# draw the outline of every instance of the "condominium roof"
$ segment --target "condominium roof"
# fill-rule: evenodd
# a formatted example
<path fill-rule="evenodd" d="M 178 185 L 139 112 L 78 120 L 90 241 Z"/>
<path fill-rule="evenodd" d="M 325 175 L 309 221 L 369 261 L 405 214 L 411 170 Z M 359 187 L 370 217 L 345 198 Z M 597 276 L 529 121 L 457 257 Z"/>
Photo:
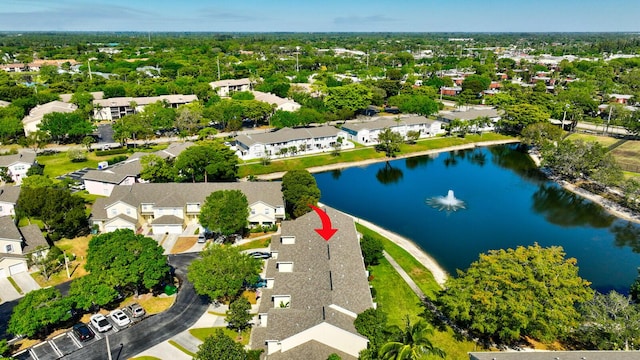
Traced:
<path fill-rule="evenodd" d="M 8 240 L 22 241 L 22 237 L 12 217 L 10 216 L 2 216 L 0 219 L 0 238 Z"/>
<path fill-rule="evenodd" d="M 42 121 L 44 115 L 55 112 L 60 113 L 69 113 L 74 111 L 77 109 L 77 105 L 55 100 L 45 104 L 39 105 L 32 109 L 26 117 L 24 117 L 22 121 L 24 125 L 26 125 L 34 122 L 38 123 Z"/>
<path fill-rule="evenodd" d="M 19 229 L 24 239 L 24 244 L 23 253 L 27 254 L 40 249 L 45 248 L 49 248 L 49 244 L 42 234 L 42 232 L 39 227 L 35 224 L 30 224 Z"/>
<path fill-rule="evenodd" d="M 316 213 L 309 213 L 293 221 L 284 221 L 281 226 L 281 234 L 273 237 L 271 244 L 271 251 L 277 254 L 277 259 L 268 259 L 266 267 L 266 279 L 274 278 L 273 288 L 263 289 L 259 313 L 267 316 L 266 327 L 256 326 L 252 335 L 252 348 L 263 347 L 267 341 L 286 342 L 294 337 L 296 346 L 289 350 L 284 350 L 270 354 L 268 359 L 296 359 L 310 348 L 317 350 L 323 349 L 323 353 L 314 353 L 313 358 L 325 358 L 330 354 L 339 350 L 346 353 L 344 358 L 356 358 L 357 354 L 352 347 L 357 343 L 366 345 L 366 339 L 357 333 L 353 324 L 357 314 L 373 306 L 369 285 L 359 245 L 359 241 L 353 220 L 349 217 L 331 208 L 324 208 L 331 221 L 332 227 L 339 230 L 326 242 L 314 229 L 322 228 L 321 220 Z M 287 308 L 280 308 L 274 304 L 273 296 L 286 295 L 291 297 Z M 279 263 L 292 263 L 292 272 L 280 272 Z M 294 244 L 285 244 L 280 240 L 284 238 L 295 237 Z M 348 346 L 337 344 L 346 339 L 356 341 Z"/>
<path fill-rule="evenodd" d="M 423 116 L 392 117 L 384 116 L 386 117 L 378 117 L 367 121 L 356 123 L 347 123 L 342 126 L 343 129 L 348 129 L 353 131 L 370 130 L 374 130 L 388 128 L 394 128 L 400 126 L 426 124 L 430 125 L 438 121 L 429 119 Z"/>
<path fill-rule="evenodd" d="M 471 120 L 483 117 L 495 118 L 500 116 L 496 109 L 474 109 L 466 111 L 454 111 L 447 113 L 443 113 L 439 114 L 439 117 L 450 121 L 455 119 L 466 120 Z"/>
<path fill-rule="evenodd" d="M 262 92 L 258 91 L 252 91 L 253 94 L 256 100 L 279 106 L 290 103 L 291 104 L 299 105 L 298 103 L 291 99 L 279 97 L 279 96 L 269 93 Z"/>
<path fill-rule="evenodd" d="M 96 91 L 98 92 L 90 92 L 94 100 L 104 99 L 104 92 L 100 91 Z M 72 97 L 75 94 L 62 94 L 60 95 L 59 95 L 62 101 L 68 103 L 70 102 Z"/>
<path fill-rule="evenodd" d="M 29 164 L 34 164 L 36 156 L 35 153 L 29 152 L 22 153 L 7 155 L 0 156 L 0 167 L 7 167 L 13 164 L 21 162 Z"/>
<path fill-rule="evenodd" d="M 88 170 L 82 177 L 83 180 L 97 181 L 105 183 L 118 184 L 122 183 L 129 175 L 124 174 L 116 173 L 106 170 Z"/>
<path fill-rule="evenodd" d="M 20 193 L 21 188 L 18 186 L 4 186 L 0 187 L 0 202 L 15 204 L 16 204 Z"/>
<path fill-rule="evenodd" d="M 284 206 L 280 182 L 230 182 L 226 183 L 136 183 L 132 185 L 121 185 L 115 186 L 110 196 L 105 199 L 98 199 L 93 207 L 92 216 L 96 219 L 103 219 L 107 217 L 105 209 L 110 205 L 120 201 L 135 207 L 143 203 L 148 204 L 156 204 L 161 207 L 183 207 L 188 203 L 203 203 L 208 195 L 215 191 L 222 190 L 240 190 L 247 198 L 249 205 L 260 201 L 275 206 Z"/>
<path fill-rule="evenodd" d="M 160 101 L 166 101 L 171 104 L 184 104 L 193 102 L 198 100 L 197 95 L 189 95 L 176 94 L 172 95 L 165 95 L 149 97 L 117 97 L 105 99 L 97 99 L 93 100 L 93 105 L 99 105 L 103 107 L 119 107 L 130 106 L 133 102 L 139 106 L 145 106 Z"/>
<path fill-rule="evenodd" d="M 253 82 L 250 79 L 246 78 L 242 78 L 240 79 L 228 79 L 216 81 L 209 83 L 211 87 L 215 89 L 215 88 L 229 86 L 236 86 L 249 85 Z"/>
<path fill-rule="evenodd" d="M 284 128 L 273 132 L 244 135 L 239 135 L 236 137 L 236 141 L 243 144 L 248 147 L 257 144 L 270 144 L 285 143 L 291 141 L 327 137 L 336 136 L 341 130 L 331 126 L 320 126 L 318 127 L 290 128 Z"/>

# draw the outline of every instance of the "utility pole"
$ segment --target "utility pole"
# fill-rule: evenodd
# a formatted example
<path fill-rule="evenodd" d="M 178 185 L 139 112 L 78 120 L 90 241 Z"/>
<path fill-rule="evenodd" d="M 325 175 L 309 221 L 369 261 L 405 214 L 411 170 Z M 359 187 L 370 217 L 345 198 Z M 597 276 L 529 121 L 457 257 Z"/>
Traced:
<path fill-rule="evenodd" d="M 109 339 L 109 335 L 105 335 L 105 337 L 107 349 L 108 360 L 112 360 L 112 355 L 111 355 Z"/>
<path fill-rule="evenodd" d="M 299 72 L 299 61 L 298 57 L 300 48 L 299 46 L 296 46 L 296 72 Z"/>
<path fill-rule="evenodd" d="M 607 122 L 606 131 L 605 129 L 604 135 L 608 134 L 608 130 L 611 118 L 613 106 L 609 105 L 609 112 Z"/>
<path fill-rule="evenodd" d="M 221 77 L 220 74 L 220 68 L 219 55 L 217 58 L 217 67 L 218 79 L 219 81 Z"/>
<path fill-rule="evenodd" d="M 69 264 L 69 261 L 66 255 L 66 251 L 63 252 L 64 256 L 66 271 L 68 278 L 70 278 Z"/>
<path fill-rule="evenodd" d="M 88 68 L 90 81 L 92 81 L 92 74 L 90 64 L 91 59 L 88 59 Z"/>

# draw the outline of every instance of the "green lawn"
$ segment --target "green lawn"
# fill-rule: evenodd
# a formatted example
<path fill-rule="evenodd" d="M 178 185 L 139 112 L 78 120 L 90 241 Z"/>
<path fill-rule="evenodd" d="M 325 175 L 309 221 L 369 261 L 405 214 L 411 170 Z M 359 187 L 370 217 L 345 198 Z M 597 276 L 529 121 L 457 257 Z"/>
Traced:
<path fill-rule="evenodd" d="M 86 167 L 97 168 L 98 163 L 114 157 L 113 155 L 99 157 L 92 153 L 87 154 L 87 161 L 81 162 L 72 162 L 68 157 L 66 152 L 61 152 L 51 155 L 41 155 L 36 158 L 39 164 L 44 165 L 44 175 L 54 179 L 59 176 L 81 169 Z"/>
<path fill-rule="evenodd" d="M 588 142 L 592 142 L 594 141 L 599 143 L 606 147 L 610 146 L 618 141 L 618 139 L 612 137 L 595 135 L 589 134 L 577 133 L 573 133 L 567 137 L 567 139 L 574 140 L 582 140 Z"/>
<path fill-rule="evenodd" d="M 251 241 L 237 246 L 238 249 L 242 251 L 247 250 L 254 249 L 265 248 L 269 247 L 271 239 L 271 237 L 267 237 L 267 238 L 260 239 Z"/>
<path fill-rule="evenodd" d="M 377 238 L 381 240 L 387 253 L 398 262 L 398 263 L 414 281 L 427 297 L 434 299 L 441 288 L 434 278 L 432 274 L 428 269 L 405 250 L 391 241 L 362 225 L 357 223 L 356 226 L 358 232 Z"/>
<path fill-rule="evenodd" d="M 243 345 L 247 345 L 249 341 L 250 333 L 251 329 L 246 329 L 239 335 L 237 331 L 232 330 L 225 327 L 213 327 L 209 328 L 197 328 L 189 330 L 190 334 L 202 341 L 204 341 L 207 337 L 215 334 L 218 329 L 222 329 L 225 335 L 226 335 Z"/>
<path fill-rule="evenodd" d="M 634 140 L 629 140 L 624 143 L 618 147 L 612 150 L 612 154 L 618 163 L 628 165 L 623 169 L 630 171 L 640 172 L 640 141 Z"/>

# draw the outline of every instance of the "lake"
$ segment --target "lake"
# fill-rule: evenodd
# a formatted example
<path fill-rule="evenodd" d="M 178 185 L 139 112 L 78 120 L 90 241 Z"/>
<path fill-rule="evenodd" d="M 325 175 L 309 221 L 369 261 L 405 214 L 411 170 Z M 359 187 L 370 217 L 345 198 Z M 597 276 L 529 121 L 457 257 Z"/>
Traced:
<path fill-rule="evenodd" d="M 640 226 L 621 220 L 604 211 L 600 206 L 565 190 L 542 175 L 527 154 L 517 150 L 517 145 L 502 145 L 405 159 L 314 174 L 322 193 L 321 202 L 358 217 L 365 219 L 414 241 L 453 276 L 457 269 L 465 270 L 480 254 L 492 249 L 506 249 L 538 243 L 542 246 L 562 245 L 568 257 L 576 257 L 580 275 L 591 283 L 594 289 L 604 292 L 614 289 L 625 294 L 638 274 L 637 269 L 640 264 Z M 454 211 L 439 210 L 426 203 L 429 198 L 447 195 L 448 190 L 453 190 L 456 198 L 465 202 L 465 208 Z"/>

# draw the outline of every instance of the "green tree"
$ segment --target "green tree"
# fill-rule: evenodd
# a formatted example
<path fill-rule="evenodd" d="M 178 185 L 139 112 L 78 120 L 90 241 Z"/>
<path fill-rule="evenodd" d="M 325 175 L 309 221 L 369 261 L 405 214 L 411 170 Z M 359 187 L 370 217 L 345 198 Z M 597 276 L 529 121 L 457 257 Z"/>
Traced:
<path fill-rule="evenodd" d="M 597 142 L 587 142 L 580 140 L 565 140 L 557 143 L 557 146 L 550 145 L 543 148 L 542 155 L 543 156 L 542 165 L 548 167 L 559 175 L 571 179 L 594 177 L 595 180 L 605 181 L 604 185 L 612 185 L 622 180 L 622 173 L 613 156 L 608 152 L 606 147 Z"/>
<path fill-rule="evenodd" d="M 27 146 L 33 149 L 36 154 L 37 154 L 39 150 L 43 148 L 50 142 L 51 138 L 47 132 L 42 130 L 37 130 L 37 131 L 29 133 L 26 138 L 26 142 Z"/>
<path fill-rule="evenodd" d="M 491 79 L 489 77 L 481 75 L 472 74 L 466 77 L 462 83 L 462 87 L 463 91 L 468 90 L 475 95 L 481 93 L 488 88 L 491 83 Z"/>
<path fill-rule="evenodd" d="M 16 335 L 24 335 L 28 337 L 32 337 L 39 333 L 47 333 L 50 326 L 54 325 L 67 320 L 71 317 L 69 301 L 63 298 L 59 290 L 53 287 L 49 287 L 28 292 L 18 303 L 14 308 L 10 319 L 7 326 L 7 332 Z"/>
<path fill-rule="evenodd" d="M 101 307 L 110 303 L 117 298 L 118 294 L 114 287 L 107 284 L 101 280 L 97 274 L 89 274 L 73 281 L 70 287 L 69 294 L 70 300 L 74 303 L 76 308 L 80 309 L 89 310 L 94 306 L 99 306 Z"/>
<path fill-rule="evenodd" d="M 223 333 L 222 329 L 218 329 L 214 335 L 207 337 L 199 347 L 198 351 L 193 358 L 195 360 L 247 360 L 247 354 L 242 344 L 236 342 L 231 338 Z"/>
<path fill-rule="evenodd" d="M 21 190 L 17 204 L 17 213 L 25 216 L 38 218 L 42 220 L 47 230 L 56 240 L 62 237 L 73 238 L 88 231 L 88 219 L 85 210 L 85 205 L 84 200 L 80 197 L 71 193 L 68 189 L 55 187 L 26 187 Z"/>
<path fill-rule="evenodd" d="M 380 347 L 379 352 L 380 359 L 407 360 L 416 360 L 421 359 L 426 355 L 434 355 L 443 358 L 446 356 L 445 352 L 441 349 L 432 344 L 429 338 L 433 333 L 433 329 L 431 329 L 425 321 L 421 320 L 413 324 L 410 323 L 408 314 L 405 320 L 405 327 L 402 329 L 396 326 L 397 329 L 392 331 L 391 340 Z"/>
<path fill-rule="evenodd" d="M 242 233 L 248 224 L 249 206 L 246 196 L 239 190 L 222 190 L 213 192 L 206 198 L 199 215 L 199 220 L 201 225 L 210 230 L 225 235 L 230 235 L 236 233 Z"/>
<path fill-rule="evenodd" d="M 574 335 L 576 341 L 583 344 L 588 348 L 594 348 L 600 350 L 623 350 L 627 351 L 638 348 L 637 340 L 640 339 L 640 307 L 632 302 L 630 297 L 612 291 L 607 294 L 596 293 L 592 299 L 581 304 L 578 308 L 582 318 L 582 323 Z"/>
<path fill-rule="evenodd" d="M 370 308 L 359 314 L 354 321 L 354 325 L 356 329 L 361 335 L 366 336 L 369 340 L 369 348 L 377 350 L 386 340 L 389 334 L 388 335 L 387 315 L 379 308 L 374 309 Z"/>
<path fill-rule="evenodd" d="M 62 113 L 52 112 L 44 115 L 41 123 L 39 126 L 40 130 L 48 132 L 52 139 L 57 142 L 79 142 L 78 140 L 93 132 L 93 127 L 91 123 L 83 118 L 80 114 L 75 112 L 71 113 Z"/>
<path fill-rule="evenodd" d="M 360 245 L 364 261 L 365 266 L 378 265 L 383 256 L 384 247 L 381 241 L 376 237 L 365 234 L 360 241 Z"/>
<path fill-rule="evenodd" d="M 197 127 L 200 123 L 203 117 L 203 106 L 198 103 L 190 103 L 179 107 L 176 112 L 175 126 L 179 131 L 183 132 L 183 131 L 189 134 L 193 134 Z"/>
<path fill-rule="evenodd" d="M 218 143 L 206 143 L 206 144 L 189 147 L 179 154 L 175 161 L 175 166 L 178 171 L 185 179 L 193 182 L 224 181 L 236 180 L 237 172 L 238 157 L 227 147 Z"/>
<path fill-rule="evenodd" d="M 400 152 L 400 146 L 403 142 L 403 138 L 401 134 L 393 131 L 389 128 L 385 128 L 379 133 L 378 138 L 378 144 L 376 147 L 386 153 L 387 157 L 394 157 L 396 153 Z"/>
<path fill-rule="evenodd" d="M 228 327 L 236 330 L 240 332 L 248 326 L 249 326 L 249 322 L 253 316 L 250 312 L 251 308 L 251 305 L 247 298 L 243 296 L 240 296 L 234 301 L 230 303 L 229 309 L 226 313 L 225 321 L 228 323 Z"/>
<path fill-rule="evenodd" d="M 367 87 L 361 84 L 354 83 L 342 86 L 328 88 L 328 93 L 325 99 L 326 106 L 333 112 L 336 112 L 341 109 L 345 109 L 354 112 L 358 110 L 366 108 L 367 106 L 371 104 L 372 96 L 371 90 Z"/>
<path fill-rule="evenodd" d="M 0 112 L 0 140 L 4 143 L 9 143 L 14 140 L 18 137 L 23 134 L 23 124 L 20 118 L 16 117 L 3 117 Z"/>
<path fill-rule="evenodd" d="M 10 347 L 7 342 L 7 339 L 4 339 L 0 340 L 0 359 L 10 359 L 5 357 L 4 356 L 8 354 L 10 350 Z"/>
<path fill-rule="evenodd" d="M 401 112 L 415 114 L 423 116 L 428 116 L 437 112 L 439 108 L 438 105 L 431 97 L 423 95 L 417 95 L 401 94 L 390 98 L 389 99 L 389 105 L 398 106 L 398 108 Z"/>
<path fill-rule="evenodd" d="M 288 216 L 295 219 L 311 211 L 310 205 L 316 205 L 320 198 L 320 192 L 315 179 L 307 170 L 293 170 L 286 172 L 282 179 L 282 190 L 285 203 L 285 209 Z"/>
<path fill-rule="evenodd" d="M 179 177 L 178 169 L 174 165 L 174 158 L 163 158 L 155 154 L 150 154 L 142 157 L 140 161 L 142 168 L 140 175 L 141 178 L 152 183 L 167 183 L 176 181 Z"/>
<path fill-rule="evenodd" d="M 42 175 L 30 175 L 22 180 L 22 184 L 21 182 L 22 189 L 27 188 L 48 187 L 52 187 L 55 185 L 52 179 L 46 176 Z"/>
<path fill-rule="evenodd" d="M 113 232 L 106 233 L 93 237 L 89 243 L 86 266 L 86 270 L 98 277 L 100 281 L 112 287 L 119 286 L 137 291 L 139 287 L 150 289 L 159 284 L 168 274 L 169 268 L 163 248 L 154 240 L 127 229 L 120 229 Z"/>
<path fill-rule="evenodd" d="M 550 113 L 539 106 L 527 104 L 519 104 L 517 105 L 508 106 L 505 110 L 505 114 L 498 123 L 499 128 L 505 132 L 514 133 L 520 133 L 527 125 L 549 121 Z"/>
<path fill-rule="evenodd" d="M 565 259 L 565 254 L 562 248 L 557 246 L 544 248 L 536 244 L 531 246 L 504 250 L 492 250 L 485 254 L 481 254 L 479 260 L 472 263 L 466 272 L 459 270 L 457 278 L 449 278 L 438 301 L 443 312 L 452 320 L 481 337 L 495 341 L 509 343 L 526 336 L 542 340 L 551 341 L 568 334 L 569 330 L 577 325 L 580 317 L 574 305 L 592 299 L 593 293 L 587 281 L 579 277 L 575 258 Z"/>
<path fill-rule="evenodd" d="M 547 144 L 556 142 L 561 140 L 563 132 L 559 127 L 547 122 L 538 123 L 527 125 L 522 131 L 522 139 L 524 144 L 540 147 Z"/>
<path fill-rule="evenodd" d="M 192 282 L 197 293 L 201 295 L 207 295 L 211 300 L 222 299 L 233 299 L 237 297 L 241 291 L 244 284 L 254 284 L 258 280 L 262 265 L 261 261 L 243 253 L 236 247 L 218 245 L 214 245 L 202 252 L 202 258 L 194 260 L 189 266 L 187 277 Z"/>

